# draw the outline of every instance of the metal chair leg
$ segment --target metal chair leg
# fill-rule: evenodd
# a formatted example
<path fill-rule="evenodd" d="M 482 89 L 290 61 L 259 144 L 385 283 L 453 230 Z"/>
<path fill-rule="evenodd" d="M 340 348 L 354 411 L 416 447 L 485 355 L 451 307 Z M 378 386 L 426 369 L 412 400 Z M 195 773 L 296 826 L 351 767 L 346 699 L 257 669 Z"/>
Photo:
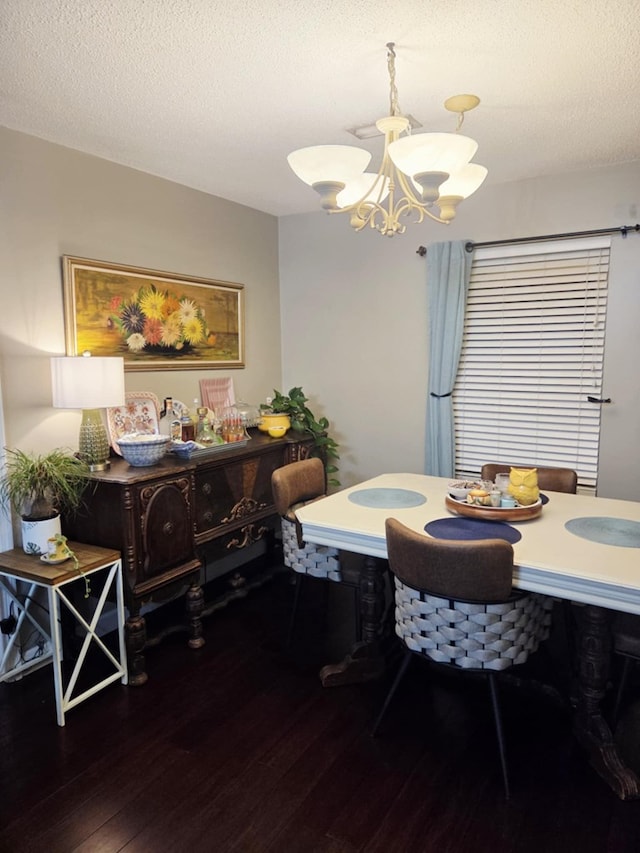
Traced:
<path fill-rule="evenodd" d="M 300 595 L 302 584 L 302 580 L 304 576 L 300 573 L 294 572 L 294 596 L 290 618 L 287 635 L 286 646 L 287 650 L 291 647 L 297 616 L 299 605 Z"/>
<path fill-rule="evenodd" d="M 487 672 L 490 690 L 497 736 L 499 748 L 506 799 L 509 799 L 510 795 L 505 746 L 501 715 L 498 698 L 497 687 L 495 681 L 495 674 L 492 672 Z"/>
<path fill-rule="evenodd" d="M 371 736 L 375 737 L 379 727 L 391 701 L 409 665 L 413 652 L 406 647 L 405 654 L 390 690 L 388 692 L 382 707 L 371 731 Z"/>

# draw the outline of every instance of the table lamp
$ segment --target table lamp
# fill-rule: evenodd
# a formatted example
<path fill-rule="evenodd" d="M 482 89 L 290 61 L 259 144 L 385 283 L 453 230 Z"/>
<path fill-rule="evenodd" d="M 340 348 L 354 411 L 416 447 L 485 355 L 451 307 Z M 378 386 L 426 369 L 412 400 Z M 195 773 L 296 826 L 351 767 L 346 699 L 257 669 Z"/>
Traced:
<path fill-rule="evenodd" d="M 88 352 L 79 357 L 51 357 L 52 393 L 54 408 L 82 409 L 82 417 L 79 438 L 79 455 L 88 464 L 91 471 L 101 471 L 109 468 L 109 440 L 100 409 L 123 405 L 125 401 L 124 370 L 124 361 L 122 357 L 92 357 Z"/>

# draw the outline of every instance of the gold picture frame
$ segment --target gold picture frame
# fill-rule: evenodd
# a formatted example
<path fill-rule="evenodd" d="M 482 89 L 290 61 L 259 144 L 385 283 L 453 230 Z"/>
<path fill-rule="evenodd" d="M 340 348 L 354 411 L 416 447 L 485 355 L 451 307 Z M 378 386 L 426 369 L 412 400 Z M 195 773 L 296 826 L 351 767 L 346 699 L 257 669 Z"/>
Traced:
<path fill-rule="evenodd" d="M 78 355 L 88 350 L 95 356 L 123 356 L 126 371 L 244 368 L 244 285 L 65 255 L 63 261 L 65 336 L 67 355 Z"/>

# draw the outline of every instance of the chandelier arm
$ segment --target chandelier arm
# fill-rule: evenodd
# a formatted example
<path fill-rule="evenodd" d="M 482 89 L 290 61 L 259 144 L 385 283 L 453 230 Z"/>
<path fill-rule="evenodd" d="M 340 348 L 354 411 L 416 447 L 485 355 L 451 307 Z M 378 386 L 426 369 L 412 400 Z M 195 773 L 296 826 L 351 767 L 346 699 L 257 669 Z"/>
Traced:
<path fill-rule="evenodd" d="M 404 209 L 421 211 L 422 214 L 417 221 L 421 222 L 425 215 L 429 218 L 441 224 L 450 224 L 432 212 L 428 206 L 418 199 L 412 186 L 407 180 L 404 174 L 398 170 L 397 172 L 400 185 L 405 196 L 406 204 L 402 205 L 402 210 L 399 209 L 397 215 L 404 211 Z M 397 206 L 400 208 L 400 204 Z"/>

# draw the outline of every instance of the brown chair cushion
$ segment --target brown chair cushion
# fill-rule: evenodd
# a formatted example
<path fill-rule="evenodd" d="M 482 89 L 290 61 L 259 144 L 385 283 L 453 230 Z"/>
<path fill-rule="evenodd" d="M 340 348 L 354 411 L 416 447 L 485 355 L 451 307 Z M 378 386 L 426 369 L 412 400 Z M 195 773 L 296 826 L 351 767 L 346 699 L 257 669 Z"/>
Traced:
<path fill-rule="evenodd" d="M 481 479 L 494 481 L 497 473 L 509 473 L 511 467 L 528 469 L 537 468 L 537 474 L 539 489 L 574 494 L 577 490 L 577 475 L 575 471 L 569 468 L 553 467 L 539 467 L 532 463 L 488 463 L 482 466 Z"/>
<path fill-rule="evenodd" d="M 279 515 L 286 516 L 288 510 L 295 504 L 299 504 L 324 495 L 326 491 L 325 469 L 322 460 L 318 458 L 312 458 L 291 463 L 275 470 L 272 475 L 272 489 L 275 505 Z"/>
<path fill-rule="evenodd" d="M 496 602 L 508 600 L 512 593 L 513 547 L 504 540 L 456 541 L 435 539 L 411 530 L 396 519 L 390 518 L 386 520 L 387 553 L 391 570 L 402 582 L 415 589 L 453 599 L 477 602 Z"/>

